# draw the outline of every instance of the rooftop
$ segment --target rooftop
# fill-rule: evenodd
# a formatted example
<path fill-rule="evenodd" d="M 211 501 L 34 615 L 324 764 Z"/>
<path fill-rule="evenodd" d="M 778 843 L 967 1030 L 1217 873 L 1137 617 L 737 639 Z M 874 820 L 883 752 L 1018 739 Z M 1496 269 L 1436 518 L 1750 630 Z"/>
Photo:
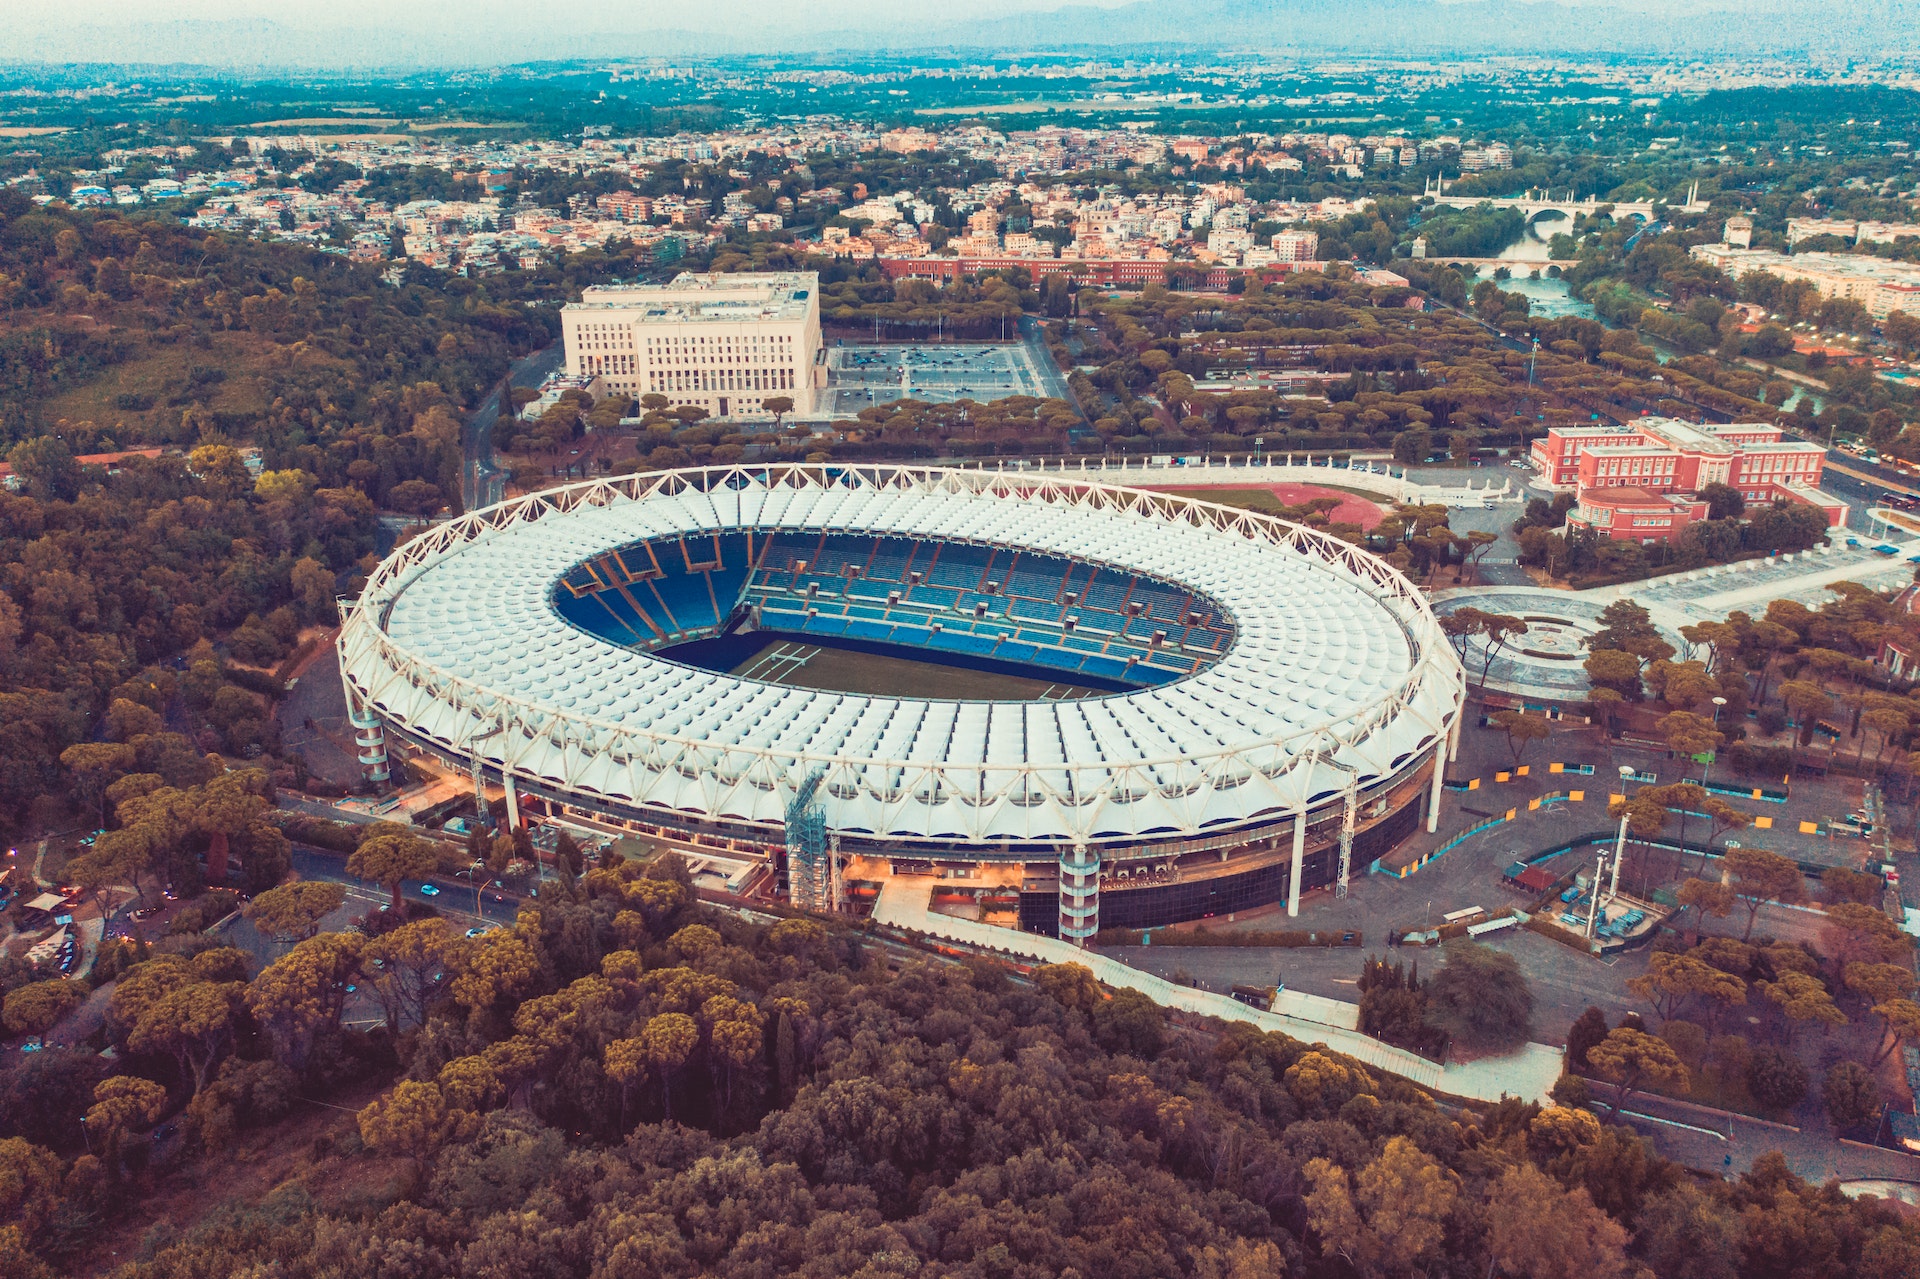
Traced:
<path fill-rule="evenodd" d="M 577 312 L 642 312 L 642 320 L 677 322 L 738 322 L 746 320 L 803 320 L 818 291 L 818 274 L 811 272 L 772 273 L 682 274 L 666 285 L 640 284 L 585 288 L 580 302 L 570 303 L 563 310 Z"/>

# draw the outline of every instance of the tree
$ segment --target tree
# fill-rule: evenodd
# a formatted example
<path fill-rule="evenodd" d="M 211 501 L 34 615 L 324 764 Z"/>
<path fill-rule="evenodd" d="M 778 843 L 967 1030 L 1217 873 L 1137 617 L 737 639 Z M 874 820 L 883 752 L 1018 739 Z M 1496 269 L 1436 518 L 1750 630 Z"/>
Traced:
<path fill-rule="evenodd" d="M 1878 901 L 1885 884 L 1878 875 L 1871 875 L 1864 871 L 1850 870 L 1844 866 L 1830 866 L 1820 872 L 1820 895 L 1830 907 L 1843 902 L 1855 902 L 1863 906 L 1871 906 Z"/>
<path fill-rule="evenodd" d="M 1409 1272 L 1437 1250 L 1445 1236 L 1445 1223 L 1459 1195 L 1453 1176 L 1405 1136 L 1390 1136 L 1380 1156 L 1365 1166 L 1356 1179 L 1326 1158 L 1313 1158 L 1306 1166 L 1308 1223 L 1318 1237 L 1323 1251 L 1347 1257 L 1363 1276 L 1384 1276 Z"/>
<path fill-rule="evenodd" d="M 1036 987 L 1064 1006 L 1084 1012 L 1091 1013 L 1104 997 L 1092 971 L 1083 964 L 1066 963 L 1044 965 L 1034 971 L 1033 980 Z"/>
<path fill-rule="evenodd" d="M 412 1161 L 417 1177 L 424 1174 L 427 1160 L 454 1131 L 456 1122 L 437 1083 L 403 1079 L 385 1096 L 374 1101 L 360 1111 L 357 1118 L 362 1139 L 375 1150 L 406 1157 Z"/>
<path fill-rule="evenodd" d="M 1597 1075 L 1616 1086 L 1610 1113 L 1615 1118 L 1633 1093 L 1647 1087 L 1680 1091 L 1689 1087 L 1688 1071 L 1670 1045 L 1651 1035 L 1623 1026 L 1610 1032 L 1604 1041 L 1589 1051 L 1588 1060 Z"/>
<path fill-rule="evenodd" d="M 516 929 L 489 932 L 479 939 L 467 954 L 464 966 L 451 983 L 451 993 L 455 1001 L 476 1013 L 499 1007 L 522 998 L 533 990 L 542 977 L 541 957 Z"/>
<path fill-rule="evenodd" d="M 324 919 L 344 904 L 345 890 L 343 885 L 322 881 L 299 881 L 281 886 L 260 894 L 242 907 L 242 913 L 262 935 L 275 942 L 297 942 L 312 937 Z"/>
<path fill-rule="evenodd" d="M 1507 710 L 1494 713 L 1489 717 L 1493 727 L 1505 733 L 1514 765 L 1518 765 L 1522 754 L 1532 742 L 1544 739 L 1551 735 L 1551 727 L 1545 717 L 1520 711 Z"/>
<path fill-rule="evenodd" d="M 303 1069 L 312 1046 L 322 1034 L 338 1030 L 347 997 L 361 971 L 365 938 L 353 933 L 328 933 L 306 939 L 262 971 L 246 990 L 246 1003 L 258 1023 L 272 1034 L 281 1062 L 295 1071 Z"/>
<path fill-rule="evenodd" d="M 94 1105 L 88 1110 L 85 1120 L 89 1140 L 100 1144 L 101 1156 L 111 1170 L 118 1170 L 127 1138 L 157 1122 L 166 1109 L 167 1093 L 158 1083 L 131 1075 L 118 1075 L 105 1080 L 94 1089 Z"/>
<path fill-rule="evenodd" d="M 381 1004 L 390 1033 L 397 1035 L 403 1028 L 424 1023 L 428 1006 L 462 967 L 470 946 L 445 919 L 435 917 L 414 921 L 368 942 L 363 958 L 363 981 Z"/>
<path fill-rule="evenodd" d="M 1821 936 L 1822 949 L 1840 964 L 1881 964 L 1905 959 L 1913 951 L 1914 939 L 1904 932 L 1883 912 L 1872 907 L 1850 902 L 1842 902 L 1829 907 Z"/>
<path fill-rule="evenodd" d="M 355 877 L 378 883 L 390 891 L 392 908 L 397 911 L 401 905 L 401 887 L 404 880 L 426 878 L 438 869 L 439 857 L 431 843 L 402 829 L 380 822 L 360 843 L 347 862 L 346 871 Z"/>
<path fill-rule="evenodd" d="M 1486 613 L 1481 621 L 1478 633 L 1482 647 L 1482 671 L 1478 687 L 1483 694 L 1492 662 L 1511 639 L 1527 633 L 1529 624 L 1519 617 Z"/>
<path fill-rule="evenodd" d="M 1407 466 L 1425 462 L 1433 450 L 1433 437 L 1429 430 L 1417 427 L 1396 434 L 1391 442 L 1395 460 Z"/>
<path fill-rule="evenodd" d="M 0 1019 L 9 1033 L 17 1035 L 42 1036 L 87 998 L 88 992 L 84 983 L 57 978 L 26 984 L 7 993 Z"/>
<path fill-rule="evenodd" d="M 1697 997 L 1710 1001 L 1709 1006 L 1729 1007 L 1746 1002 L 1747 984 L 1738 977 L 1714 967 L 1695 955 L 1657 952 L 1650 957 L 1648 970 L 1644 975 L 1628 980 L 1628 989 L 1653 1002 L 1663 1021 L 1671 1020 L 1682 1001 Z"/>
<path fill-rule="evenodd" d="M 1767 1109 L 1784 1112 L 1793 1108 L 1805 1097 L 1810 1081 L 1805 1067 L 1786 1048 L 1773 1044 L 1762 1044 L 1755 1049 L 1748 1063 L 1747 1085 L 1754 1100 Z"/>
<path fill-rule="evenodd" d="M 1776 982 L 1757 982 L 1758 989 L 1768 1001 L 1778 1006 L 1788 1021 L 1788 1043 L 1792 1040 L 1793 1028 L 1803 1022 L 1817 1022 L 1828 1028 L 1848 1024 L 1848 1020 L 1835 1003 L 1825 984 L 1810 974 L 1793 971 L 1781 972 Z"/>
<path fill-rule="evenodd" d="M 1504 1274 L 1532 1279 L 1625 1279 L 1636 1272 L 1625 1251 L 1629 1232 L 1596 1206 L 1584 1186 L 1568 1189 L 1529 1163 L 1507 1170 L 1494 1185 L 1487 1204 L 1488 1246 L 1493 1262 Z"/>
<path fill-rule="evenodd" d="M 781 419 L 794 408 L 794 402 L 791 397 L 782 395 L 769 397 L 761 401 L 761 407 L 774 415 L 774 429 L 779 430 Z M 645 399 L 650 397 L 643 397 L 643 404 Z"/>
<path fill-rule="evenodd" d="M 679 1013 L 663 1013 L 648 1019 L 639 1036 L 642 1054 L 661 1082 L 664 1109 L 668 1119 L 672 1116 L 672 1077 L 690 1059 L 699 1041 L 699 1027 L 692 1017 Z"/>
<path fill-rule="evenodd" d="M 1892 963 L 1856 963 L 1845 964 L 1843 980 L 1848 989 L 1864 997 L 1870 1005 L 1907 997 L 1915 988 L 1915 976 L 1907 965 Z"/>
<path fill-rule="evenodd" d="M 34 1236 L 49 1223 L 62 1205 L 62 1162 L 53 1152 L 18 1137 L 0 1138 L 0 1221 L 16 1221 L 27 1236 Z"/>
<path fill-rule="evenodd" d="M 192 1096 L 207 1084 L 216 1065 L 232 1042 L 246 987 L 245 983 L 204 981 L 182 986 L 161 997 L 140 1017 L 127 1041 L 136 1052 L 159 1052 L 175 1057 Z"/>
<path fill-rule="evenodd" d="M 1731 887 L 1734 895 L 1748 909 L 1748 921 L 1742 937 L 1743 942 L 1751 937 L 1759 909 L 1769 902 L 1798 903 L 1806 897 L 1804 879 L 1797 864 L 1781 855 L 1757 848 L 1729 849 L 1723 856 L 1722 865 L 1732 877 Z"/>
<path fill-rule="evenodd" d="M 1670 659 L 1676 651 L 1653 624 L 1648 609 L 1627 599 L 1621 599 L 1607 606 L 1598 617 L 1599 628 L 1584 641 L 1590 652 L 1606 650 L 1622 651 L 1633 655 L 1643 667 L 1651 662 Z"/>
<path fill-rule="evenodd" d="M 1643 695 L 1643 688 L 1640 659 L 1622 650 L 1594 649 L 1584 661 L 1583 667 L 1589 681 L 1595 691 L 1609 691 L 1618 699 L 1637 702 Z"/>
<path fill-rule="evenodd" d="M 1430 1019 L 1471 1048 L 1509 1048 L 1525 1042 L 1532 1029 L 1533 995 L 1516 959 L 1507 953 L 1473 941 L 1459 940 L 1447 942 L 1443 967 L 1425 986 Z"/>
<path fill-rule="evenodd" d="M 1879 1118 L 1881 1109 L 1881 1095 L 1878 1081 L 1867 1067 L 1855 1061 L 1842 1061 L 1829 1069 L 1822 1086 L 1822 1099 L 1830 1121 L 1837 1131 L 1862 1129 Z"/>
<path fill-rule="evenodd" d="M 135 748 L 123 742 L 89 742 L 74 744 L 61 753 L 60 762 L 71 778 L 71 794 L 77 807 L 93 811 L 97 824 L 105 824 L 105 794 L 109 783 L 134 770 L 136 762 Z"/>
<path fill-rule="evenodd" d="M 1687 921 L 1687 939 L 1690 945 L 1697 942 L 1700 927 L 1705 917 L 1724 918 L 1729 915 L 1736 900 L 1732 888 L 1715 881 L 1689 877 L 1678 886 L 1676 897 L 1681 913 L 1692 912 Z"/>
<path fill-rule="evenodd" d="M 1579 1072 L 1589 1069 L 1588 1054 L 1592 1047 L 1604 1041 L 1609 1031 L 1605 1013 L 1597 1007 L 1590 1006 L 1571 1024 L 1566 1047 L 1567 1068 L 1572 1071 Z"/>
<path fill-rule="evenodd" d="M 1712 483 L 1701 488 L 1696 496 L 1709 503 L 1708 518 L 1712 520 L 1738 519 L 1745 513 L 1745 501 L 1740 491 L 1723 483 Z"/>
<path fill-rule="evenodd" d="M 1902 997 L 1875 1004 L 1871 1010 L 1873 1016 L 1878 1019 L 1882 1027 L 1882 1041 L 1872 1060 L 1872 1064 L 1877 1065 L 1888 1057 L 1901 1043 L 1920 1041 L 1920 1004 L 1909 998 Z"/>

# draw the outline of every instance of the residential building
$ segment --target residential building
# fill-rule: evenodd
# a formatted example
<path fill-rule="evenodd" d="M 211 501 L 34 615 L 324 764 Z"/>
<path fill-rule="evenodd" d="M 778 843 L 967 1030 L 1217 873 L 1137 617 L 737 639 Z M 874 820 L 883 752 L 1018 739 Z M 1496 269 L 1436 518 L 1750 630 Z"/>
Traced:
<path fill-rule="evenodd" d="M 1744 248 L 1750 248 L 1753 229 L 1753 220 L 1745 215 L 1735 215 L 1726 219 L 1723 225 L 1723 243 L 1729 246 Z"/>
<path fill-rule="evenodd" d="M 1857 237 L 1858 223 L 1852 220 L 1809 218 L 1792 218 L 1787 221 L 1786 243 L 1791 247 L 1803 240 L 1823 235 L 1831 235 L 1851 241 Z"/>
<path fill-rule="evenodd" d="M 1316 230 L 1290 228 L 1276 233 L 1271 237 L 1271 245 L 1277 258 L 1282 261 L 1314 261 L 1317 257 L 1319 234 Z"/>
<path fill-rule="evenodd" d="M 1821 297 L 1857 300 L 1873 318 L 1881 319 L 1895 310 L 1920 316 L 1920 266 L 1862 255 L 1821 252 L 1785 254 L 1766 250 L 1742 249 L 1726 244 L 1705 244 L 1692 247 L 1691 256 L 1714 265 L 1735 279 L 1753 271 L 1764 271 L 1785 280 L 1804 280 L 1812 283 Z"/>
<path fill-rule="evenodd" d="M 667 284 L 585 288 L 581 300 L 561 309 L 568 376 L 599 377 L 608 389 L 637 397 L 650 393 L 666 395 L 673 406 L 693 405 L 721 418 L 761 415 L 767 398 L 791 397 L 795 415 L 808 416 L 815 407 L 815 384 L 822 361 L 818 276 L 811 272 L 682 274 Z"/>

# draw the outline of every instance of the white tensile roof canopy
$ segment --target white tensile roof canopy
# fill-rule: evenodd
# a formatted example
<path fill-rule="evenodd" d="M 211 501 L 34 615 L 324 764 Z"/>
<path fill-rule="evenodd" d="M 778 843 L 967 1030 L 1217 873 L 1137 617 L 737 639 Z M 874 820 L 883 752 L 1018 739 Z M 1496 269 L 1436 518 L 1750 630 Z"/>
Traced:
<path fill-rule="evenodd" d="M 1324 535 L 1265 516 L 1084 482 L 923 467 L 724 467 L 595 481 L 535 495 L 451 521 L 401 548 L 376 573 L 342 629 L 342 670 L 359 694 L 389 720 L 457 757 L 479 756 L 586 804 L 679 811 L 686 818 L 778 824 L 798 786 L 818 772 L 829 829 L 877 839 L 970 844 L 1147 840 L 1266 824 L 1337 795 L 1391 784 L 1444 729 L 1458 696 L 1461 667 L 1416 589 L 1374 557 Z M 580 562 L 641 540 L 740 530 L 867 533 L 1000 544 L 1127 569 L 1186 586 L 1216 602 L 1233 619 L 1233 642 L 1213 665 L 1166 685 L 1079 701 L 966 702 L 819 692 L 708 672 L 623 647 L 569 624 L 550 602 L 557 582 Z"/>

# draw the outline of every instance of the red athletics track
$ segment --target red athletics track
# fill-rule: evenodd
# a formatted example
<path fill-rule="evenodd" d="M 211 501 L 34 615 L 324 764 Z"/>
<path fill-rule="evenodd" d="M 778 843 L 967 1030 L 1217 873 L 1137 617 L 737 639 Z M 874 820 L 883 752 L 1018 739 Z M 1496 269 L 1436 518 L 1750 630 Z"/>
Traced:
<path fill-rule="evenodd" d="M 1335 498 L 1341 504 L 1328 516 L 1332 522 L 1357 524 L 1364 529 L 1371 529 L 1383 519 L 1384 511 L 1380 505 L 1354 495 L 1300 483 L 1254 484 L 1227 483 L 1214 486 L 1150 486 L 1159 491 L 1176 491 L 1201 500 L 1207 500 L 1207 488 L 1217 488 L 1223 491 L 1269 491 L 1280 502 L 1287 505 L 1300 505 L 1319 497 Z"/>

